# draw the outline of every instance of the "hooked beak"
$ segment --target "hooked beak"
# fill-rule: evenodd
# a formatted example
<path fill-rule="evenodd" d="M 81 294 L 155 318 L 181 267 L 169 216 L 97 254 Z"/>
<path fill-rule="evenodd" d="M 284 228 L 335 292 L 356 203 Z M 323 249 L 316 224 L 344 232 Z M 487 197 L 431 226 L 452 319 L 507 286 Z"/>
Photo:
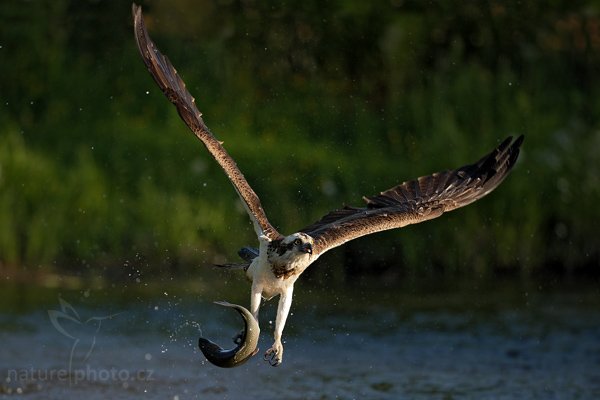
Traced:
<path fill-rule="evenodd" d="M 312 246 L 310 243 L 307 243 L 302 246 L 301 251 L 308 254 L 312 254 L 313 253 Z"/>
<path fill-rule="evenodd" d="M 258 323 L 252 314 L 245 308 L 239 305 L 224 302 L 215 302 L 215 303 L 226 307 L 234 308 L 242 317 L 244 321 L 244 329 L 241 333 L 239 342 L 235 348 L 225 350 L 215 343 L 202 337 L 199 338 L 198 346 L 208 361 L 217 366 L 224 368 L 231 368 L 241 365 L 258 352 L 257 345 L 260 331 Z"/>

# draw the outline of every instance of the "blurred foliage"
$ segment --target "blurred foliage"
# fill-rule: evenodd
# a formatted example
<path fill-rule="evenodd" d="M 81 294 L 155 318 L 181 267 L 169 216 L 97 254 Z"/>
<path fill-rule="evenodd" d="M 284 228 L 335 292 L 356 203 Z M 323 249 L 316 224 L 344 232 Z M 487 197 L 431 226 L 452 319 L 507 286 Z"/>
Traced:
<path fill-rule="evenodd" d="M 490 1 L 468 2 L 376 1 L 306 1 L 301 3 L 243 0 L 143 1 L 148 28 L 161 50 L 171 58 L 195 96 L 206 121 L 239 164 L 261 199 L 272 222 L 283 232 L 293 232 L 342 204 L 361 205 L 361 195 L 370 195 L 417 176 L 475 161 L 510 133 L 527 135 L 519 164 L 504 184 L 486 199 L 430 223 L 359 239 L 325 256 L 312 271 L 314 277 L 331 279 L 367 273 L 410 277 L 466 274 L 486 277 L 501 271 L 517 271 L 524 276 L 551 271 L 599 271 L 600 237 L 597 233 L 600 193 L 600 81 L 595 79 L 600 67 L 600 3 L 596 1 Z M 40 0 L 1 2 L 0 8 L 0 263 L 6 270 L 22 267 L 118 277 L 139 269 L 159 275 L 190 271 L 198 265 L 235 259 L 237 247 L 256 243 L 249 221 L 225 176 L 185 126 L 152 81 L 140 59 L 133 38 L 129 3 L 122 1 Z"/>

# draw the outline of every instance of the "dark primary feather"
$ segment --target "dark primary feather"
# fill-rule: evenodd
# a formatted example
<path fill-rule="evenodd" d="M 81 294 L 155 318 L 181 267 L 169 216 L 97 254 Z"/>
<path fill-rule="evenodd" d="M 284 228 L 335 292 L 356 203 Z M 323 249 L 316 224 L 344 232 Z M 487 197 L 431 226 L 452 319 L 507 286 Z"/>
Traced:
<path fill-rule="evenodd" d="M 321 254 L 334 247 L 361 236 L 389 229 L 398 228 L 436 218 L 444 213 L 467 205 L 485 196 L 497 187 L 505 178 L 516 162 L 524 138 L 521 134 L 513 143 L 511 136 L 504 140 L 498 147 L 475 163 L 450 171 L 444 171 L 405 182 L 375 196 L 365 197 L 366 207 L 346 207 L 331 212 L 313 224 L 301 230 L 315 239 L 314 253 Z"/>

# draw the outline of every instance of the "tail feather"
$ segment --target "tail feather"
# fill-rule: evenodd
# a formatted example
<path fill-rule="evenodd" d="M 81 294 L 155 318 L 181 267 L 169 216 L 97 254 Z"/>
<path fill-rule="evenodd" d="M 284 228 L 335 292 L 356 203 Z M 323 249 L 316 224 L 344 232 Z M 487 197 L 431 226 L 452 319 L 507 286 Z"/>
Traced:
<path fill-rule="evenodd" d="M 242 270 L 242 268 L 245 272 L 249 267 L 251 263 L 227 263 L 223 264 L 214 264 L 215 267 L 232 270 Z"/>
<path fill-rule="evenodd" d="M 244 260 L 248 262 L 250 262 L 259 255 L 259 250 L 255 248 L 249 247 L 244 247 L 238 251 L 238 255 Z"/>

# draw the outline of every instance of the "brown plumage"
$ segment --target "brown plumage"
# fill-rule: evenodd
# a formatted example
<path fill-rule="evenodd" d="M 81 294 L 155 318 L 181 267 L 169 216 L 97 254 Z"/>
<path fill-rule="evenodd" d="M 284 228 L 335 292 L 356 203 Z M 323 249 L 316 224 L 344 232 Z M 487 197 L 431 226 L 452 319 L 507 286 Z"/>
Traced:
<path fill-rule="evenodd" d="M 223 147 L 221 143 L 215 138 L 203 121 L 201 113 L 196 106 L 194 97 L 188 91 L 185 84 L 167 57 L 162 55 L 148 35 L 142 16 L 141 8 L 134 4 L 132 8 L 134 19 L 135 40 L 144 62 L 155 81 L 168 99 L 175 105 L 180 116 L 186 124 L 203 143 L 208 150 L 225 172 L 241 198 L 245 207 L 253 222 L 258 233 L 264 235 L 271 240 L 282 236 L 269 222 L 258 197 L 248 183 L 234 161 Z"/>
<path fill-rule="evenodd" d="M 477 162 L 451 171 L 440 172 L 403 183 L 378 195 L 364 198 L 368 205 L 362 208 L 348 207 L 330 212 L 320 220 L 300 231 L 308 234 L 314 238 L 315 243 L 314 254 L 318 255 L 357 237 L 389 229 L 398 228 L 436 218 L 444 213 L 471 203 L 486 195 L 499 185 L 515 164 L 524 137 L 520 135 L 513 143 L 510 137 L 506 139 L 493 151 Z M 140 7 L 133 7 L 136 42 L 145 64 L 152 76 L 166 96 L 176 107 L 181 118 L 202 142 L 226 173 L 239 195 L 259 235 L 264 234 L 270 241 L 284 237 L 269 223 L 258 197 L 248 183 L 232 158 L 206 126 L 192 96 L 166 56 L 162 55 L 150 38 L 145 27 Z"/>
<path fill-rule="evenodd" d="M 516 162 L 524 138 L 521 134 L 513 143 L 511 137 L 504 140 L 497 148 L 477 162 L 451 171 L 440 172 L 403 183 L 372 197 L 365 197 L 366 207 L 346 207 L 331 212 L 313 224 L 300 231 L 312 236 L 315 241 L 313 251 L 317 254 L 321 254 L 328 250 L 358 237 L 377 232 L 422 222 L 438 217 L 444 213 L 467 205 L 481 198 L 496 188 L 505 178 Z"/>

